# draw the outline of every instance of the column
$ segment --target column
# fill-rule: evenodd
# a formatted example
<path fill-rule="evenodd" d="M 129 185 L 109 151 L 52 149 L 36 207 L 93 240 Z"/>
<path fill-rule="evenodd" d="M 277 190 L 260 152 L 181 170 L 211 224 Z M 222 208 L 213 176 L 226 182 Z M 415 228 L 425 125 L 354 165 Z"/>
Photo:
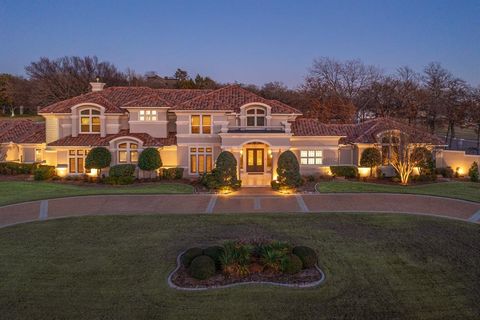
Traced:
<path fill-rule="evenodd" d="M 278 149 L 273 149 L 273 148 L 271 149 L 272 153 L 272 180 L 276 180 L 277 176 L 278 158 L 279 158 L 280 150 Z"/>

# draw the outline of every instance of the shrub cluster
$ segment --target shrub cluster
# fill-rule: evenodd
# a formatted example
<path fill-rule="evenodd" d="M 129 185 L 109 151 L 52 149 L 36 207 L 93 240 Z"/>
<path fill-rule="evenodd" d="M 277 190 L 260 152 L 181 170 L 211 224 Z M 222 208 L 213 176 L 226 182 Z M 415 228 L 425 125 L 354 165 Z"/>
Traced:
<path fill-rule="evenodd" d="M 330 170 L 332 174 L 332 175 L 341 177 L 350 178 L 354 178 L 358 176 L 358 169 L 354 166 L 330 166 Z"/>
<path fill-rule="evenodd" d="M 445 178 L 453 178 L 455 173 L 454 174 L 454 170 L 450 167 L 445 167 L 443 168 L 439 168 L 435 169 L 435 173 L 438 174 L 442 175 Z"/>
<path fill-rule="evenodd" d="M 33 174 L 34 170 L 40 165 L 38 163 L 28 164 L 24 163 L 8 162 L 4 162 L 0 163 L 0 174 L 7 175 L 29 174 Z"/>
<path fill-rule="evenodd" d="M 473 162 L 473 163 L 469 169 L 468 176 L 469 174 L 470 180 L 470 181 L 474 182 L 478 182 L 479 180 L 479 168 L 477 162 Z"/>
<path fill-rule="evenodd" d="M 162 179 L 169 180 L 173 180 L 182 179 L 184 170 L 184 168 L 178 167 L 174 168 L 160 168 L 159 173 L 159 177 Z"/>
<path fill-rule="evenodd" d="M 188 249 L 181 257 L 181 262 L 184 267 L 188 268 L 190 265 L 193 259 L 197 257 L 198 256 L 203 255 L 203 251 L 202 249 L 197 247 L 195 247 Z"/>
<path fill-rule="evenodd" d="M 42 166 L 40 166 L 34 170 L 34 180 L 47 180 L 51 179 L 56 175 L 55 168 L 54 166 L 40 165 Z"/>
<path fill-rule="evenodd" d="M 121 164 L 110 167 L 109 172 L 109 176 L 105 180 L 106 183 L 116 185 L 116 184 L 123 185 L 134 183 L 135 177 L 134 177 L 136 166 L 132 164 Z"/>
<path fill-rule="evenodd" d="M 287 254 L 282 260 L 281 264 L 281 268 L 282 272 L 289 274 L 295 274 L 299 272 L 303 269 L 303 265 L 301 260 L 297 255 L 293 254 Z"/>

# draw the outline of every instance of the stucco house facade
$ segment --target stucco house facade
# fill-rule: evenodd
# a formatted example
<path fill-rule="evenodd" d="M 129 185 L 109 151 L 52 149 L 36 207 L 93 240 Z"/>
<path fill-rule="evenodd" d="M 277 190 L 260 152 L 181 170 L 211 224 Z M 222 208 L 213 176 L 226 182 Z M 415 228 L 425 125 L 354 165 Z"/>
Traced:
<path fill-rule="evenodd" d="M 9 161 L 39 162 L 56 167 L 59 174 L 82 175 L 87 173 L 84 165 L 86 156 L 91 148 L 101 146 L 108 148 L 112 154 L 112 164 L 136 163 L 142 150 L 150 146 L 159 149 L 164 167 L 183 167 L 185 178 L 195 178 L 214 167 L 217 156 L 224 150 L 232 152 L 238 163 L 238 174 L 243 186 L 258 186 L 269 185 L 276 177 L 276 168 L 279 155 L 286 150 L 291 150 L 296 154 L 303 175 L 328 174 L 330 165 L 359 165 L 362 150 L 371 146 L 378 146 L 382 150 L 385 166 L 388 167 L 389 153 L 396 142 L 382 139 L 385 133 L 395 131 L 407 132 L 416 142 L 436 146 L 443 144 L 438 138 L 418 129 L 390 119 L 377 119 L 358 124 L 324 124 L 315 119 L 303 118 L 300 111 L 276 100 L 268 100 L 236 85 L 228 86 L 215 90 L 171 89 L 154 89 L 142 87 L 115 87 L 105 88 L 103 83 L 92 83 L 92 92 L 50 105 L 42 109 L 39 114 L 45 118 L 45 124 L 25 120 L 0 122 L 0 142 L 3 146 L 4 158 Z"/>

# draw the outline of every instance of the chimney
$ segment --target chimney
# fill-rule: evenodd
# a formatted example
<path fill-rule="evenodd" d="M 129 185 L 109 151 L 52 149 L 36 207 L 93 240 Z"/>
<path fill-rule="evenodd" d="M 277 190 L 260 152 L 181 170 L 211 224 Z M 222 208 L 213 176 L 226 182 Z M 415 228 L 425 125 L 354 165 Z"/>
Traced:
<path fill-rule="evenodd" d="M 93 92 L 95 92 L 102 91 L 105 85 L 105 83 L 100 82 L 100 79 L 97 75 L 96 80 L 96 82 L 90 82 L 91 90 Z"/>

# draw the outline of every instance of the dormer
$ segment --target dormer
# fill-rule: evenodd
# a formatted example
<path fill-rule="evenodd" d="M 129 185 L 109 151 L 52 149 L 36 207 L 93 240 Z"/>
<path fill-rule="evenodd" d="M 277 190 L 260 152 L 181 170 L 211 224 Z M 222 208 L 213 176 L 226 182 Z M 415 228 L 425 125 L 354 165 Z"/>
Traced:
<path fill-rule="evenodd" d="M 271 108 L 269 105 L 262 103 L 249 103 L 240 107 L 240 116 L 239 114 L 240 124 L 239 122 L 240 127 L 248 127 L 252 129 L 258 128 L 259 129 L 271 126 L 271 118 L 272 120 L 271 112 Z"/>
<path fill-rule="evenodd" d="M 72 112 L 71 117 L 72 122 L 71 126 L 72 130 L 72 137 L 76 137 L 79 134 L 98 134 L 102 137 L 106 136 L 105 108 L 100 105 L 92 103 L 85 103 L 76 105 L 71 108 Z"/>

